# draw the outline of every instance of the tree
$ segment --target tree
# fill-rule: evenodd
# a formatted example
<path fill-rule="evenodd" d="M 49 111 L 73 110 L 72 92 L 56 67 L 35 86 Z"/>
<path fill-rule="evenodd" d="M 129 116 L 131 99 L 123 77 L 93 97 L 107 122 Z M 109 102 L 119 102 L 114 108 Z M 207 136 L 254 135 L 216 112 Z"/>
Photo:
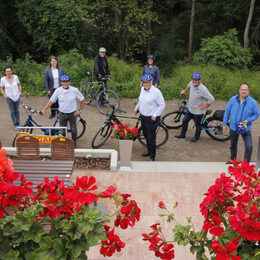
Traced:
<path fill-rule="evenodd" d="M 25 0 L 23 1 L 17 1 L 16 4 L 18 10 L 17 14 L 20 21 L 24 26 L 31 41 L 28 50 L 31 54 L 31 56 L 39 61 L 44 59 L 51 54 L 58 55 L 78 46 L 78 44 L 81 40 L 81 35 L 78 33 L 81 21 L 76 9 L 74 1 L 67 1 L 63 0 L 57 1 L 47 0 L 43 1 L 39 0 Z"/>
<path fill-rule="evenodd" d="M 81 10 L 81 17 L 89 24 L 95 27 L 98 32 L 107 37 L 103 37 L 104 41 L 103 45 L 108 46 L 112 49 L 116 47 L 116 51 L 121 59 L 126 60 L 126 59 L 131 60 L 134 56 L 139 54 L 147 46 L 148 38 L 151 36 L 152 32 L 148 25 L 153 22 L 159 22 L 156 13 L 152 11 L 153 1 L 147 0 L 144 5 L 143 2 L 136 0 L 128 1 L 130 0 L 97 0 L 93 1 L 89 0 L 82 0 L 78 3 Z"/>
<path fill-rule="evenodd" d="M 194 28 L 195 11 L 195 0 L 192 0 L 192 7 L 191 12 L 190 25 L 189 36 L 189 40 L 188 57 L 188 64 L 190 64 L 191 63 L 192 49 L 193 34 Z"/>
<path fill-rule="evenodd" d="M 253 14 L 254 10 L 255 0 L 251 0 L 250 9 L 249 8 L 249 13 L 245 29 L 244 34 L 244 48 L 246 48 L 247 50 L 249 43 L 249 37 L 248 39 L 249 30 Z"/>

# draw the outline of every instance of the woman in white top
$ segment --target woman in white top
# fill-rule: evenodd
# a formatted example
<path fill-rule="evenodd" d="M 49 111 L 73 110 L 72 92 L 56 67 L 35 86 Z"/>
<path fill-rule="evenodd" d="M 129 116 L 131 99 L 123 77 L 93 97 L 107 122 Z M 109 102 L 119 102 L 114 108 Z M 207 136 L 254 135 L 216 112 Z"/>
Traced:
<path fill-rule="evenodd" d="M 17 130 L 20 125 L 20 115 L 19 108 L 20 102 L 21 88 L 22 88 L 19 80 L 17 76 L 12 74 L 12 72 L 13 72 L 11 67 L 6 67 L 4 70 L 5 76 L 1 78 L 0 87 L 1 92 L 2 94 L 6 99 L 9 109 L 11 118 L 14 125 L 14 129 Z"/>
<path fill-rule="evenodd" d="M 64 71 L 63 71 L 62 67 L 59 66 L 57 58 L 55 56 L 51 56 L 50 58 L 48 67 L 45 69 L 44 76 L 44 82 L 45 88 L 47 92 L 49 98 L 51 97 L 55 90 L 61 86 L 60 80 L 60 76 L 64 75 Z M 51 115 L 48 117 L 51 119 L 55 116 L 57 108 L 59 107 L 58 102 L 55 102 L 51 107 Z"/>

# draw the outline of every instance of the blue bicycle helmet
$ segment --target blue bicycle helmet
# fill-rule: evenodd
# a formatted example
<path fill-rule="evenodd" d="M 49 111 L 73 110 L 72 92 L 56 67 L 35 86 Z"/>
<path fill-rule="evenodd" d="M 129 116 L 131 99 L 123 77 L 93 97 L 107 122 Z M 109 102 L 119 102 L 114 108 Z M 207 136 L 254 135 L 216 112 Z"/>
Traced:
<path fill-rule="evenodd" d="M 202 77 L 203 76 L 199 73 L 195 73 L 193 74 L 192 75 L 192 79 L 201 79 Z"/>
<path fill-rule="evenodd" d="M 150 74 L 144 74 L 141 79 L 143 83 L 144 82 L 151 81 L 153 78 Z"/>
<path fill-rule="evenodd" d="M 236 124 L 236 132 L 241 135 L 243 135 L 247 133 L 247 125 L 245 123 L 239 122 L 241 123 Z"/>
<path fill-rule="evenodd" d="M 151 54 L 147 56 L 147 59 L 155 59 L 155 56 Z"/>
<path fill-rule="evenodd" d="M 60 81 L 70 81 L 70 76 L 64 74 L 64 76 L 63 74 L 60 78 Z"/>

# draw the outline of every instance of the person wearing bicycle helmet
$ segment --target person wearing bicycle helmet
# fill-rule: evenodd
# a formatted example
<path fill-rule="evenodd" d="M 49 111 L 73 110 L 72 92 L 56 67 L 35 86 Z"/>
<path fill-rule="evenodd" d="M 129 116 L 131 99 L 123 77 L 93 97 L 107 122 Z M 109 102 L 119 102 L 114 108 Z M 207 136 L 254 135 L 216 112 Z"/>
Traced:
<path fill-rule="evenodd" d="M 57 101 L 59 102 L 59 113 L 60 111 L 59 123 L 61 127 L 66 127 L 69 121 L 71 129 L 72 140 L 74 141 L 76 148 L 77 131 L 76 122 L 77 116 L 79 116 L 83 109 L 85 104 L 85 98 L 78 89 L 70 85 L 70 76 L 64 74 L 60 78 L 61 83 L 62 87 L 55 90 L 55 91 L 48 102 L 43 109 L 40 114 L 44 114 L 51 105 Z M 64 137 L 65 135 L 65 130 L 62 128 L 61 132 Z M 77 107 L 77 103 L 78 99 L 80 101 L 79 110 Z"/>
<path fill-rule="evenodd" d="M 185 140 L 186 134 L 188 127 L 189 122 L 192 118 L 194 120 L 196 129 L 194 138 L 193 138 L 189 141 L 192 143 L 198 142 L 200 140 L 201 128 L 201 121 L 203 117 L 203 116 L 206 112 L 206 109 L 214 102 L 214 98 L 210 92 L 209 91 L 207 87 L 202 84 L 201 79 L 202 77 L 200 73 L 195 73 L 193 74 L 192 75 L 192 80 L 187 86 L 185 89 L 181 91 L 180 95 L 185 95 L 188 90 L 190 91 L 189 96 L 189 109 L 185 115 L 182 121 L 182 129 L 180 135 L 176 135 L 175 138 L 182 140 Z"/>
<path fill-rule="evenodd" d="M 142 76 L 146 74 L 150 74 L 153 78 L 153 82 L 152 82 L 155 87 L 158 87 L 160 83 L 160 79 L 159 68 L 154 64 L 155 58 L 155 56 L 151 54 L 150 53 L 147 57 L 147 64 L 144 66 Z M 142 87 L 142 82 L 141 80 L 140 87 Z"/>
<path fill-rule="evenodd" d="M 161 91 L 152 84 L 153 77 L 149 74 L 144 74 L 141 79 L 142 81 L 142 86 L 140 94 L 138 103 L 135 108 L 134 113 L 140 112 L 141 118 L 141 122 L 143 133 L 147 143 L 147 152 L 143 153 L 141 157 L 149 157 L 149 161 L 154 161 L 156 154 L 156 130 L 160 122 L 160 117 L 166 105 Z"/>
<path fill-rule="evenodd" d="M 6 100 L 10 113 L 11 118 L 14 126 L 14 130 L 18 131 L 19 130 L 20 122 L 20 113 L 19 109 L 20 101 L 20 97 L 22 88 L 19 79 L 17 75 L 13 75 L 13 71 L 11 67 L 5 67 L 4 71 L 5 75 L 5 76 L 1 78 L 0 85 L 0 89 L 3 96 Z"/>
<path fill-rule="evenodd" d="M 108 62 L 105 56 L 106 56 L 106 50 L 104 47 L 100 47 L 102 48 L 99 48 L 99 55 L 96 56 L 94 62 L 94 74 L 95 76 L 98 81 L 104 81 L 106 84 L 106 81 L 110 79 L 110 72 Z M 102 104 L 105 104 L 105 98 L 104 96 L 100 96 L 100 100 L 98 101 Z"/>
<path fill-rule="evenodd" d="M 240 134 L 244 142 L 245 147 L 244 160 L 247 160 L 248 164 L 250 162 L 253 146 L 251 131 L 252 123 L 254 121 L 259 117 L 259 113 L 258 104 L 256 100 L 252 98 L 249 94 L 250 92 L 250 88 L 248 84 L 244 83 L 239 86 L 239 94 L 232 97 L 229 101 L 226 107 L 223 119 L 223 128 L 224 132 L 228 132 L 228 123 L 229 121 L 230 135 L 230 159 L 226 164 L 232 164 L 231 160 L 232 161 L 236 159 L 237 153 L 237 147 L 239 136 Z"/>

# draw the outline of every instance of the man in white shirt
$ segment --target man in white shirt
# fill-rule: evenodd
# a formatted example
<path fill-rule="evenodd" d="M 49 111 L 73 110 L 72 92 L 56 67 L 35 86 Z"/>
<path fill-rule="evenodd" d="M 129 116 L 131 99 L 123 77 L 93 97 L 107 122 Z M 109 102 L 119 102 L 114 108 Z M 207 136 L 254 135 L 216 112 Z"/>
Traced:
<path fill-rule="evenodd" d="M 166 105 L 162 94 L 159 89 L 152 85 L 152 77 L 149 73 L 142 76 L 143 87 L 141 88 L 141 92 L 139 97 L 139 101 L 135 108 L 134 113 L 140 112 L 141 116 L 141 121 L 143 133 L 146 140 L 148 149 L 146 153 L 142 154 L 143 157 L 149 157 L 149 161 L 154 161 L 156 154 L 156 130 L 160 122 L 160 117 Z"/>
<path fill-rule="evenodd" d="M 60 79 L 62 86 L 61 88 L 57 88 L 44 108 L 41 112 L 42 112 L 43 115 L 49 107 L 58 100 L 59 104 L 59 110 L 60 114 L 59 123 L 61 127 L 66 127 L 68 122 L 70 123 L 72 138 L 76 146 L 77 133 L 76 122 L 76 117 L 80 114 L 84 107 L 85 101 L 84 97 L 78 89 L 74 87 L 70 86 L 70 76 L 66 75 L 61 75 Z M 78 110 L 77 108 L 77 100 L 81 101 L 80 102 L 80 106 Z M 65 135 L 65 131 L 63 129 L 62 134 Z"/>

